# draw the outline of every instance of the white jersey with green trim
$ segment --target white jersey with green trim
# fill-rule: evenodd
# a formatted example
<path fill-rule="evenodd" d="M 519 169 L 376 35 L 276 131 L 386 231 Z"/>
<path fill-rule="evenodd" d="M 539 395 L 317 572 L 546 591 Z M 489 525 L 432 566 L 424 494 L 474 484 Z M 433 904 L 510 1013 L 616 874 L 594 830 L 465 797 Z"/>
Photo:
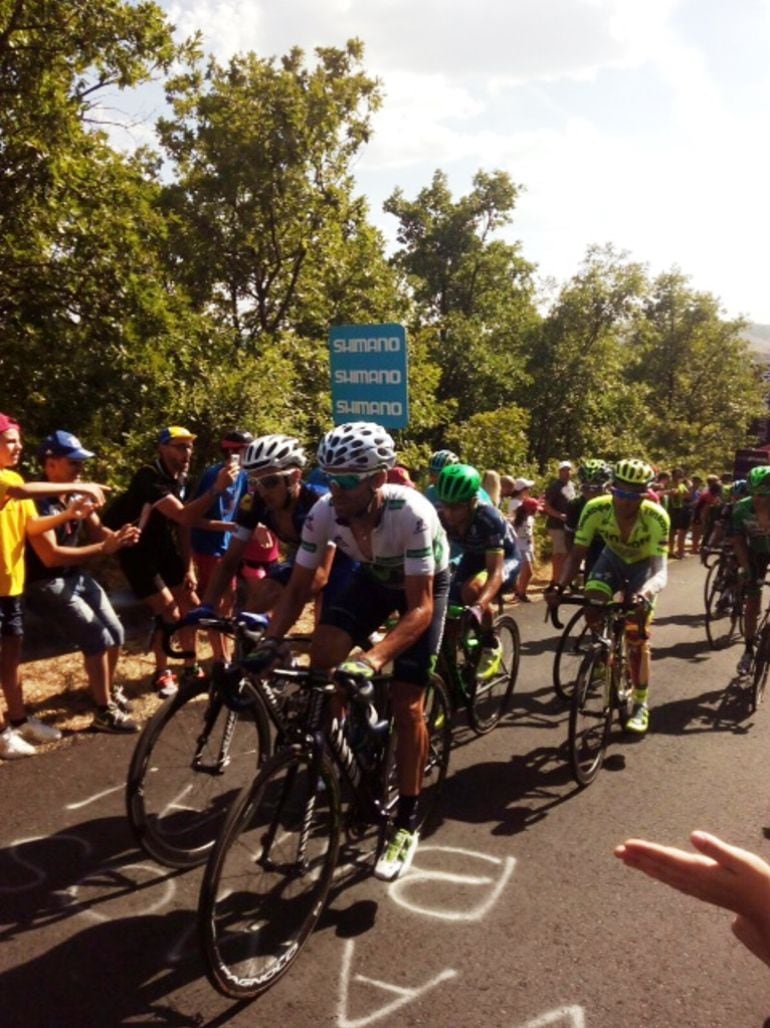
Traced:
<path fill-rule="evenodd" d="M 319 498 L 305 519 L 300 545 L 295 560 L 300 566 L 313 570 L 319 566 L 329 544 L 334 545 L 353 560 L 361 563 L 367 572 L 383 584 L 397 588 L 402 588 L 405 576 L 425 577 L 434 575 L 448 567 L 449 548 L 444 530 L 433 505 L 415 489 L 386 483 L 380 490 L 382 502 L 381 517 L 371 536 L 372 559 L 363 554 L 349 524 L 337 517 L 331 494 Z"/>

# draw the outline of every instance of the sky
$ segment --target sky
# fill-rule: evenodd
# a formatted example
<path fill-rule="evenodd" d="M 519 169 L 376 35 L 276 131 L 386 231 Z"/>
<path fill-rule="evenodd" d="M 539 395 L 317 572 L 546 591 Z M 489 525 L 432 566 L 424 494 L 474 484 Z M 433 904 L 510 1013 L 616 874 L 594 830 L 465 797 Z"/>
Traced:
<path fill-rule="evenodd" d="M 770 238 L 770 0 L 420 0 L 160 0 L 180 38 L 201 29 L 205 49 L 221 59 L 251 49 L 261 56 L 281 55 L 293 47 L 340 46 L 353 35 L 365 42 L 364 70 L 381 80 L 385 101 L 373 119 L 374 136 L 354 167 L 358 190 L 369 198 L 372 220 L 392 243 L 397 222 L 381 206 L 397 185 L 410 200 L 429 183 L 436 168 L 445 171 L 456 199 L 468 192 L 476 170 L 506 170 L 523 189 L 505 238 L 520 242 L 523 257 L 536 264 L 540 281 L 563 283 L 576 273 L 589 245 L 611 243 L 658 274 L 676 266 L 689 277 L 691 287 L 719 296 L 726 314 L 770 324 L 770 284 L 764 259 Z M 133 101 L 147 133 L 159 112 L 150 92 Z M 133 125 L 132 138 L 143 143 L 143 124 Z"/>

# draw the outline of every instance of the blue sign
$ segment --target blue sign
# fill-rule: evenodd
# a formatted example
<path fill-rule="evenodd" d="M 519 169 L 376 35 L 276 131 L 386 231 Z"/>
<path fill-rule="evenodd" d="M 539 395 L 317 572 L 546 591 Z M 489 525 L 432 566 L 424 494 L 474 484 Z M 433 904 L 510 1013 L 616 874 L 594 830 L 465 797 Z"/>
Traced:
<path fill-rule="evenodd" d="M 351 421 L 373 421 L 387 428 L 405 428 L 408 424 L 408 355 L 405 329 L 399 324 L 336 326 L 329 331 L 329 339 L 333 417 L 335 425 Z"/>

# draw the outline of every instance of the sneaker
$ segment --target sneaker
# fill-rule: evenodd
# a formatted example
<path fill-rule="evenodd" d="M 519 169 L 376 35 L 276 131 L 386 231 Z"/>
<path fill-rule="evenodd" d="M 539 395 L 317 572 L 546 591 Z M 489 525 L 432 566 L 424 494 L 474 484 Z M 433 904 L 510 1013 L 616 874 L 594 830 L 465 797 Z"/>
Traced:
<path fill-rule="evenodd" d="M 753 652 L 746 650 L 738 662 L 736 670 L 739 676 L 745 676 L 750 673 L 753 661 Z"/>
<path fill-rule="evenodd" d="M 649 723 L 649 711 L 646 703 L 638 703 L 634 705 L 632 716 L 628 720 L 625 725 L 625 730 L 638 734 L 643 734 L 647 731 Z"/>
<path fill-rule="evenodd" d="M 93 730 L 112 733 L 134 733 L 138 731 L 138 725 L 114 702 L 108 705 L 106 709 L 96 711 L 91 726 Z"/>
<path fill-rule="evenodd" d="M 523 603 L 531 603 L 532 601 L 528 595 L 524 594 L 519 594 L 515 594 L 517 601 Z"/>
<path fill-rule="evenodd" d="M 0 735 L 0 758 L 6 760 L 17 759 L 33 755 L 37 752 L 34 747 L 24 740 L 17 730 L 9 726 Z"/>
<path fill-rule="evenodd" d="M 48 743 L 57 741 L 62 738 L 62 734 L 57 728 L 48 725 L 34 717 L 28 717 L 26 721 L 20 725 L 16 727 L 16 731 L 26 742 L 34 744 Z"/>
<path fill-rule="evenodd" d="M 476 673 L 476 680 L 485 681 L 491 678 L 500 671 L 502 663 L 502 648 L 498 642 L 494 647 L 482 648 L 480 652 Z"/>
<path fill-rule="evenodd" d="M 419 840 L 419 832 L 401 828 L 395 832 L 385 851 L 377 862 L 374 873 L 377 878 L 386 881 L 393 881 L 405 874 L 410 868 Z"/>
<path fill-rule="evenodd" d="M 131 713 L 133 709 L 133 704 L 126 694 L 122 686 L 116 686 L 112 688 L 111 701 L 125 714 Z"/>
<path fill-rule="evenodd" d="M 165 669 L 157 674 L 154 680 L 154 687 L 159 697 L 164 699 L 174 696 L 178 690 L 178 683 L 176 674 L 169 669 Z"/>

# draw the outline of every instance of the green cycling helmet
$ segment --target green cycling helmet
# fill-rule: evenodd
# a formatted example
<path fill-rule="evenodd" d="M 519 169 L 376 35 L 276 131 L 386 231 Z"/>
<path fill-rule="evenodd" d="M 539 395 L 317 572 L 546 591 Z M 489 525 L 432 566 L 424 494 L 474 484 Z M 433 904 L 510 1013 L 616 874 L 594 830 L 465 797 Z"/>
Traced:
<path fill-rule="evenodd" d="M 641 493 L 647 490 L 654 480 L 654 471 L 648 463 L 639 459 L 631 458 L 618 461 L 613 471 L 613 483 Z"/>
<path fill-rule="evenodd" d="M 612 468 L 603 459 L 590 459 L 583 462 L 578 469 L 578 476 L 582 484 L 599 486 L 606 484 L 612 477 Z"/>
<path fill-rule="evenodd" d="M 447 449 L 443 449 L 435 452 L 431 455 L 428 467 L 430 472 L 438 473 L 446 466 L 459 464 L 459 457 L 453 452 Z"/>
<path fill-rule="evenodd" d="M 481 483 L 481 476 L 475 468 L 469 465 L 457 463 L 445 466 L 438 478 L 436 485 L 436 489 L 439 500 L 445 503 L 452 504 L 466 502 L 475 498 Z"/>
<path fill-rule="evenodd" d="M 765 465 L 752 468 L 749 473 L 748 477 L 749 491 L 755 495 L 770 495 L 770 466 Z"/>

